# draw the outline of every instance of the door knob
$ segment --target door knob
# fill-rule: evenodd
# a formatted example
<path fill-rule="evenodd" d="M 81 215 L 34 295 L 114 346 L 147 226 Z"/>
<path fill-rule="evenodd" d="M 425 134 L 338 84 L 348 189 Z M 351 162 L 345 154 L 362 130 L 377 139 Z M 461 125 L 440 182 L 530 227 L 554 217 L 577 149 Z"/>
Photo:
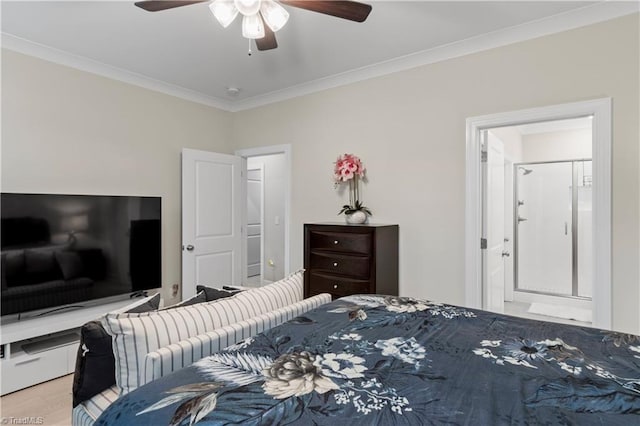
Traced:
<path fill-rule="evenodd" d="M 187 245 L 186 248 L 187 251 L 192 251 L 194 250 L 194 246 L 192 245 Z"/>
<path fill-rule="evenodd" d="M 510 255 L 510 253 L 506 251 L 504 251 L 501 253 L 502 257 L 509 257 Z"/>

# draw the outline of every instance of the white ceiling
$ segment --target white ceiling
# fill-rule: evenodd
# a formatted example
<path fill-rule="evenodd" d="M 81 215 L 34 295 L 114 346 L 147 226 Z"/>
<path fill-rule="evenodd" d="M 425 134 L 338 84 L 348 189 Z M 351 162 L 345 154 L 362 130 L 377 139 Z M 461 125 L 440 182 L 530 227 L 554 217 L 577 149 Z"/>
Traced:
<path fill-rule="evenodd" d="M 3 46 L 19 50 L 53 54 L 92 64 L 88 69 L 105 65 L 114 73 L 128 74 L 133 79 L 151 81 L 177 92 L 189 93 L 231 110 L 238 104 L 250 105 L 252 101 L 278 94 L 291 97 L 297 88 L 320 86 L 354 72 L 387 66 L 414 56 L 418 52 L 431 52 L 446 46 L 459 46 L 462 40 L 468 43 L 509 30 L 515 31 L 554 19 L 570 17 L 602 6 L 601 2 L 561 1 L 514 2 L 458 1 L 372 1 L 373 9 L 366 23 L 357 23 L 287 6 L 291 16 L 288 24 L 276 34 L 279 48 L 259 53 L 254 47 L 252 56 L 247 55 L 249 44 L 241 35 L 240 18 L 224 30 L 211 15 L 207 2 L 154 13 L 147 12 L 126 1 L 2 1 L 2 18 Z M 239 94 L 234 97 L 227 92 L 228 87 L 240 88 Z"/>

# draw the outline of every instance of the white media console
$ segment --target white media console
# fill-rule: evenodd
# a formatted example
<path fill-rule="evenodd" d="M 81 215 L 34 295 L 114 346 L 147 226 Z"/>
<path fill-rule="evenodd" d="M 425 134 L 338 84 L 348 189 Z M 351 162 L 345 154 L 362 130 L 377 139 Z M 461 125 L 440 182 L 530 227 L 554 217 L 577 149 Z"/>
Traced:
<path fill-rule="evenodd" d="M 55 313 L 13 321 L 3 320 L 0 326 L 0 344 L 2 348 L 2 358 L 0 358 L 0 396 L 74 372 L 77 352 L 80 339 L 80 328 L 84 323 L 98 318 L 106 313 L 128 305 L 132 301 L 128 298 L 66 312 Z"/>

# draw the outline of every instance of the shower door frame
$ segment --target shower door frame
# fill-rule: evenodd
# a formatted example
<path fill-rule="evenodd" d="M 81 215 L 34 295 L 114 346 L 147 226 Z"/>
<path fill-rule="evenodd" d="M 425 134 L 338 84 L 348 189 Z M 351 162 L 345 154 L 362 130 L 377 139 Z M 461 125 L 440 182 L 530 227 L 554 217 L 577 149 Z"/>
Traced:
<path fill-rule="evenodd" d="M 575 163 L 593 161 L 592 158 L 584 158 L 580 159 L 555 160 L 513 163 L 514 172 L 513 197 L 513 213 L 514 217 L 513 224 L 513 254 L 514 258 L 513 265 L 514 270 L 513 279 L 513 288 L 514 292 L 520 292 L 584 300 L 591 300 L 591 297 L 579 296 L 578 267 L 578 203 L 578 170 Z M 572 289 L 572 294 L 559 294 L 542 291 L 518 288 L 518 280 L 519 276 L 518 272 L 518 251 L 519 237 L 518 222 L 519 212 L 518 182 L 521 177 L 517 172 L 517 168 L 528 165 L 557 164 L 560 163 L 571 163 L 572 188 L 571 199 L 571 230 L 572 234 L 571 249 Z"/>
<path fill-rule="evenodd" d="M 607 97 L 596 99 L 492 114 L 466 118 L 465 232 L 465 306 L 482 309 L 484 289 L 483 282 L 482 217 L 483 200 L 482 195 L 483 178 L 482 173 L 481 150 L 482 132 L 494 128 L 581 117 L 592 116 L 593 214 L 593 268 L 592 273 L 594 285 L 592 296 L 593 326 L 604 329 L 612 329 L 612 274 L 611 267 L 612 239 L 612 206 L 611 199 L 612 177 L 612 98 Z"/>

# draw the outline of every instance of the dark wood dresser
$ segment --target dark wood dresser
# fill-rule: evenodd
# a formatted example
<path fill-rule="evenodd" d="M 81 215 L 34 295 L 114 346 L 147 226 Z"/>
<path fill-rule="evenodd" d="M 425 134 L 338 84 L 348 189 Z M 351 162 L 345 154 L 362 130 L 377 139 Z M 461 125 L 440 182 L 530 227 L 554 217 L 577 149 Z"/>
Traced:
<path fill-rule="evenodd" d="M 328 292 L 335 298 L 355 294 L 375 294 L 398 295 L 398 225 L 347 225 L 333 223 L 329 224 L 304 224 L 304 241 L 305 297 Z"/>

